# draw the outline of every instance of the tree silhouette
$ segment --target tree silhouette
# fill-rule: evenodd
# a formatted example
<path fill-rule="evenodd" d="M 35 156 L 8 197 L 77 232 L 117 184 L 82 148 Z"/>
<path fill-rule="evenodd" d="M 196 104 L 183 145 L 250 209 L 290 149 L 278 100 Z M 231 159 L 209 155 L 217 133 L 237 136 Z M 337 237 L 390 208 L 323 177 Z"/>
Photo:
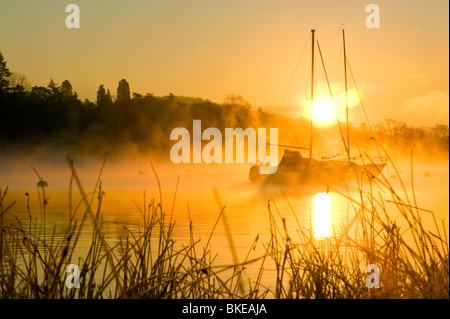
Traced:
<path fill-rule="evenodd" d="M 101 107 L 105 105 L 106 97 L 106 92 L 104 88 L 104 84 L 100 85 L 98 90 L 97 93 L 97 104 L 100 108 Z"/>
<path fill-rule="evenodd" d="M 117 98 L 116 102 L 119 103 L 129 102 L 131 100 L 130 93 L 130 88 L 128 82 L 124 79 L 122 79 L 119 83 L 117 90 Z"/>
<path fill-rule="evenodd" d="M 49 98 L 51 94 L 51 92 L 47 88 L 40 86 L 33 86 L 30 93 L 30 99 L 33 101 L 46 102 Z"/>
<path fill-rule="evenodd" d="M 232 94 L 227 94 L 224 99 L 223 104 L 228 105 L 237 105 L 246 107 L 250 107 L 252 105 L 240 95 Z"/>
<path fill-rule="evenodd" d="M 0 51 L 0 92 L 5 91 L 7 91 L 9 86 L 9 79 L 8 79 L 11 74 L 10 70 L 8 69 L 6 65 L 6 61 L 5 61 L 2 53 Z"/>
<path fill-rule="evenodd" d="M 106 91 L 103 84 L 101 85 L 100 85 L 98 90 L 97 93 L 97 105 L 98 107 L 102 107 L 109 106 L 113 104 L 111 94 L 109 89 Z"/>
<path fill-rule="evenodd" d="M 109 105 L 113 104 L 113 102 L 110 90 L 108 88 L 106 95 L 106 104 Z"/>
<path fill-rule="evenodd" d="M 143 95 L 139 93 L 133 92 L 133 100 L 138 100 L 143 98 Z"/>
<path fill-rule="evenodd" d="M 68 80 L 66 80 L 62 82 L 61 86 L 61 90 L 62 96 L 64 99 L 68 99 L 72 97 L 74 95 L 72 90 L 72 86 Z"/>
<path fill-rule="evenodd" d="M 11 88 L 12 92 L 16 91 L 20 92 L 24 91 L 28 91 L 32 88 L 29 81 L 23 73 L 12 72 L 9 78 L 9 87 Z"/>
<path fill-rule="evenodd" d="M 50 81 L 47 87 L 49 91 L 49 102 L 52 103 L 59 102 L 62 98 L 62 91 L 61 87 L 56 84 L 51 78 Z"/>

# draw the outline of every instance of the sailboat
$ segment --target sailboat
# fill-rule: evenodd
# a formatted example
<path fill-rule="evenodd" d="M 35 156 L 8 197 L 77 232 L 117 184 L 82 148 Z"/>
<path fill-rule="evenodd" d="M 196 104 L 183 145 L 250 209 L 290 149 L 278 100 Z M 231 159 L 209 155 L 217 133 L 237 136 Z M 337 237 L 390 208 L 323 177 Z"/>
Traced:
<path fill-rule="evenodd" d="M 349 178 L 358 177 L 364 174 L 374 177 L 378 176 L 387 164 L 385 163 L 378 163 L 358 164 L 350 155 L 350 136 L 349 131 L 347 69 L 347 58 L 345 46 L 345 32 L 342 28 L 343 41 L 344 61 L 345 95 L 346 95 L 346 112 L 347 140 L 344 137 L 338 117 L 337 119 L 343 143 L 346 150 L 347 159 L 341 160 L 320 160 L 313 158 L 312 154 L 313 146 L 313 114 L 312 110 L 314 105 L 314 62 L 315 40 L 315 29 L 311 30 L 312 37 L 311 86 L 311 93 L 310 98 L 311 104 L 310 127 L 310 143 L 309 148 L 303 147 L 279 145 L 286 148 L 282 158 L 278 165 L 277 171 L 273 174 L 267 175 L 260 174 L 259 165 L 253 165 L 250 169 L 249 178 L 252 183 L 297 184 L 329 184 L 338 183 Z M 309 150 L 309 157 L 305 157 L 297 150 L 290 149 L 298 149 Z M 324 68 L 325 69 L 319 43 L 317 42 L 318 47 Z M 327 77 L 328 86 L 331 94 L 331 88 Z"/>

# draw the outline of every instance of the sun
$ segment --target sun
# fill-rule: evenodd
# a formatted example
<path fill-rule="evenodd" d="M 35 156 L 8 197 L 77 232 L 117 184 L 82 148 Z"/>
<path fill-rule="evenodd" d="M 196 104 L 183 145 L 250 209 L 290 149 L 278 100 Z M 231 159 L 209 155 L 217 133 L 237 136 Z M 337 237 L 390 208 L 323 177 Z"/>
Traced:
<path fill-rule="evenodd" d="M 331 103 L 331 102 L 324 100 L 318 100 L 314 105 L 313 111 L 314 117 L 318 120 L 322 122 L 327 122 L 331 120 L 334 113 L 334 109 Z"/>

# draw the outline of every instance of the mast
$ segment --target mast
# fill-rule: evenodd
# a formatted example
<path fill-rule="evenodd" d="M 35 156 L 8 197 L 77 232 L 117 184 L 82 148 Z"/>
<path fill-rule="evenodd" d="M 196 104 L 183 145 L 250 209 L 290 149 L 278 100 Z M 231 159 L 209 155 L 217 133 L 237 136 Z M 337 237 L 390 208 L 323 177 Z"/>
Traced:
<path fill-rule="evenodd" d="M 310 159 L 312 159 L 312 155 L 313 137 L 313 121 L 314 93 L 314 55 L 315 29 L 311 29 L 312 35 L 312 51 L 311 72 L 311 102 L 310 129 Z"/>
<path fill-rule="evenodd" d="M 323 57 L 320 46 L 319 42 L 317 39 L 317 44 L 322 64 L 326 79 L 329 91 L 333 106 L 335 112 L 336 118 L 341 136 L 342 141 L 344 145 L 345 151 L 347 154 L 347 146 L 343 131 L 341 125 L 341 124 L 338 113 L 335 106 L 333 95 L 328 77 Z"/>
<path fill-rule="evenodd" d="M 346 106 L 346 116 L 347 136 L 347 149 L 348 161 L 350 161 L 350 149 L 349 130 L 349 121 L 348 102 L 348 96 L 347 77 L 347 59 L 346 55 L 345 38 L 345 31 L 346 30 L 342 29 L 343 37 L 343 41 L 344 61 L 344 68 L 345 86 Z"/>

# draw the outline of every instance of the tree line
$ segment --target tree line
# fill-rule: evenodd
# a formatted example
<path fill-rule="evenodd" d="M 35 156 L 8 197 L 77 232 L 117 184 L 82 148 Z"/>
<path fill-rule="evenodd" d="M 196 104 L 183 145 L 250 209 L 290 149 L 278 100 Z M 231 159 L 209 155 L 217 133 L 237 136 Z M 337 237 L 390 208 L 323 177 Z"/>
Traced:
<path fill-rule="evenodd" d="M 75 146 L 90 152 L 96 152 L 101 147 L 120 149 L 123 145 L 134 144 L 143 152 L 151 150 L 168 150 L 174 142 L 169 139 L 171 130 L 177 127 L 184 127 L 191 131 L 193 119 L 202 119 L 202 128 L 215 127 L 224 132 L 224 128 L 271 127 L 279 127 L 279 143 L 294 145 L 307 145 L 309 140 L 309 120 L 304 118 L 295 119 L 254 108 L 242 96 L 230 94 L 220 103 L 198 98 L 171 95 L 157 96 L 151 93 L 141 94 L 131 92 L 129 83 L 124 79 L 120 80 L 114 95 L 103 84 L 99 85 L 95 102 L 80 99 L 69 81 L 65 79 L 60 85 L 51 79 L 47 86 L 31 86 L 24 75 L 10 71 L 3 56 L 0 51 L 0 144 L 15 144 L 38 145 L 45 144 Z M 388 119 L 373 128 L 378 139 L 400 148 L 409 148 L 419 144 L 448 152 L 449 140 L 449 125 L 439 125 L 429 128 L 415 128 L 397 120 Z M 364 125 L 350 127 L 354 143 L 364 144 L 369 142 L 369 128 Z M 338 132 L 335 126 L 316 130 L 317 140 Z"/>

